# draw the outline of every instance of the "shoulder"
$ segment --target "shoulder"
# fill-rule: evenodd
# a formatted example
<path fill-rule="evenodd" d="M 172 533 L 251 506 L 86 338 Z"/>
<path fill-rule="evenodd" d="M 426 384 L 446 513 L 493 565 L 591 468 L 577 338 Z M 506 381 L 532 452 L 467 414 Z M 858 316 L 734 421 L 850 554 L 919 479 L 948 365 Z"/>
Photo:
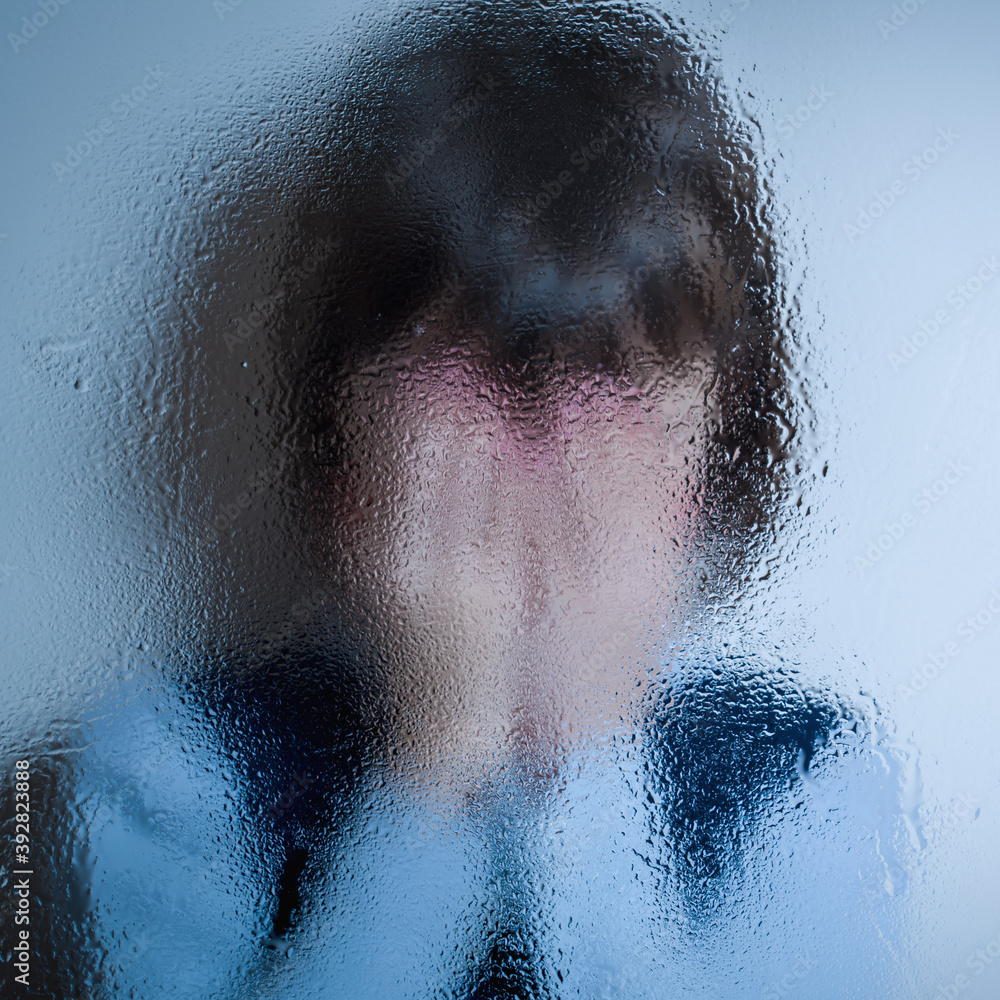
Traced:
<path fill-rule="evenodd" d="M 871 736 L 878 724 L 869 710 L 836 692 L 809 686 L 781 663 L 747 656 L 708 655 L 678 663 L 649 702 L 646 726 L 646 778 L 656 804 L 649 817 L 662 833 L 663 865 L 673 873 L 678 889 L 697 902 L 710 900 L 737 877 L 749 851 L 769 826 L 794 821 L 812 798 L 836 795 L 841 771 L 855 776 L 869 769 L 861 758 L 870 753 Z"/>

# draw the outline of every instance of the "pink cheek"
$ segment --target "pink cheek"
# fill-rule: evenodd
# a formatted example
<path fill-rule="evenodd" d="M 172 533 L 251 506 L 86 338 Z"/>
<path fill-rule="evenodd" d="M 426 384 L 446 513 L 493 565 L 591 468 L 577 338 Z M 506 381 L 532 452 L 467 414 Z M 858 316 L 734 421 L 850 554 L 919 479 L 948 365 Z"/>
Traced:
<path fill-rule="evenodd" d="M 326 517 L 349 546 L 381 549 L 392 535 L 417 531 L 431 548 L 445 552 L 494 532 L 546 547 L 579 531 L 573 524 L 589 524 L 587 548 L 610 546 L 616 551 L 663 551 L 664 535 L 684 533 L 698 511 L 690 490 L 682 490 L 677 465 L 684 460 L 685 440 L 669 441 L 672 430 L 636 388 L 614 382 L 605 374 L 566 379 L 535 395 L 518 393 L 466 359 L 426 358 L 397 371 L 392 382 L 375 392 L 383 422 L 370 451 L 396 454 L 395 465 L 360 476 L 353 488 L 338 488 L 326 499 Z M 383 495 L 396 489 L 399 501 L 380 502 Z M 406 448 L 396 447 L 403 438 L 410 442 Z"/>
<path fill-rule="evenodd" d="M 587 378 L 582 384 L 566 386 L 543 402 L 514 400 L 469 371 L 452 369 L 420 382 L 423 390 L 403 392 L 396 397 L 402 409 L 414 413 L 414 425 L 433 426 L 435 437 L 445 444 L 439 452 L 441 463 L 448 463 L 448 441 L 452 443 L 450 459 L 467 462 L 500 485 L 507 503 L 520 505 L 525 519 L 537 514 L 547 495 L 575 493 L 596 517 L 619 522 L 634 521 L 635 531 L 652 530 L 662 519 L 688 521 L 698 509 L 689 492 L 664 488 L 676 464 L 684 459 L 686 441 L 670 441 L 670 428 L 661 415 L 650 407 L 637 388 L 614 386 L 609 379 Z M 438 489 L 448 490 L 447 483 L 438 479 Z M 456 497 L 447 506 L 454 514 Z"/>

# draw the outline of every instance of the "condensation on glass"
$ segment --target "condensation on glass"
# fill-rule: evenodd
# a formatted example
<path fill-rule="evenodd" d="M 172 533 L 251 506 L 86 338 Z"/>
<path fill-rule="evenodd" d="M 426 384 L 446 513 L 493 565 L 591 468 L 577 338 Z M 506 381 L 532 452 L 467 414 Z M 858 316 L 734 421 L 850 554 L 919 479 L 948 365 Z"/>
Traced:
<path fill-rule="evenodd" d="M 262 66 L 184 161 L 149 154 L 136 171 L 169 191 L 135 198 L 134 245 L 158 248 L 127 291 L 130 328 L 93 377 L 105 390 L 118 379 L 127 434 L 107 450 L 105 515 L 138 476 L 144 484 L 115 529 L 149 540 L 163 573 L 124 594 L 143 641 L 101 667 L 30 741 L 37 937 L 32 972 L 52 996 L 454 998 L 839 996 L 863 966 L 874 997 L 897 989 L 894 901 L 906 890 L 908 846 L 920 842 L 912 761 L 852 668 L 813 672 L 801 633 L 782 634 L 770 581 L 795 559 L 807 491 L 826 473 L 817 455 L 787 211 L 777 202 L 758 127 L 683 18 L 624 4 L 443 4 L 389 9 L 344 22 L 314 54 L 288 69 L 251 50 Z"/>

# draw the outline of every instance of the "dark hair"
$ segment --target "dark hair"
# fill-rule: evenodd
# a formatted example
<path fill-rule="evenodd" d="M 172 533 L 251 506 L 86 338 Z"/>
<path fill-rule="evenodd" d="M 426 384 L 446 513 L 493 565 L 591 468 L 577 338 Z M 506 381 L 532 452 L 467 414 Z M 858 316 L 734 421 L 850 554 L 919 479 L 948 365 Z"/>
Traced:
<path fill-rule="evenodd" d="M 770 521 L 782 492 L 792 416 L 787 399 L 778 266 L 750 129 L 733 114 L 718 80 L 693 39 L 663 17 L 624 5 L 578 4 L 554 15 L 546 3 L 514 5 L 447 4 L 404 12 L 397 23 L 371 26 L 347 64 L 341 99 L 326 126 L 339 140 L 311 160 L 312 181 L 299 206 L 300 239 L 311 242 L 333 233 L 339 251 L 314 284 L 315 296 L 298 296 L 296 326 L 307 338 L 296 346 L 320 420 L 310 449 L 315 463 L 339 466 L 335 382 L 386 346 L 419 310 L 444 302 L 473 318 L 491 317 L 496 355 L 542 365 L 591 341 L 628 364 L 634 348 L 612 336 L 611 311 L 642 321 L 669 365 L 690 366 L 707 357 L 704 400 L 711 441 L 701 484 L 706 538 L 733 539 L 745 555 Z"/>

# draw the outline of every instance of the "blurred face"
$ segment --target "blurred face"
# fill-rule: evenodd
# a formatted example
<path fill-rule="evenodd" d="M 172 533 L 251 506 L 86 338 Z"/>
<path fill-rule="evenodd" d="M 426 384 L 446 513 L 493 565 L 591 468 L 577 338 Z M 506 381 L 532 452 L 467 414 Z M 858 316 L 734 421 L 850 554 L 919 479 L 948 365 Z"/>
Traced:
<path fill-rule="evenodd" d="M 342 601 L 333 646 L 350 630 L 353 695 L 390 745 L 432 748 L 436 767 L 530 751 L 553 754 L 568 741 L 604 738 L 609 727 L 640 722 L 649 676 L 661 674 L 668 631 L 690 619 L 712 537 L 705 512 L 719 488 L 706 473 L 735 402 L 759 416 L 764 408 L 745 374 L 772 346 L 758 299 L 770 276 L 751 198 L 756 192 L 747 154 L 697 74 L 651 25 L 624 26 L 618 36 L 582 12 L 577 43 L 568 44 L 563 24 L 514 12 L 499 26 L 484 12 L 438 35 L 429 14 L 421 37 L 376 44 L 373 68 L 346 86 L 343 145 L 324 167 L 302 229 L 337 234 L 330 275 L 289 300 L 309 388 L 299 412 L 319 427 L 310 442 L 308 531 L 319 555 L 318 577 L 332 579 Z M 726 425 L 724 435 L 732 453 L 746 428 Z M 608 64 L 596 75 L 586 52 L 606 51 Z"/>
<path fill-rule="evenodd" d="M 322 528 L 334 564 L 348 568 L 341 585 L 369 610 L 369 626 L 386 647 L 385 621 L 394 622 L 384 698 L 398 739 L 426 742 L 464 758 L 475 749 L 500 752 L 511 743 L 545 750 L 618 722 L 642 689 L 644 636 L 677 615 L 686 596 L 685 568 L 698 534 L 710 361 L 700 352 L 683 361 L 665 357 L 654 331 L 622 315 L 602 318 L 603 337 L 594 337 L 594 322 L 564 323 L 518 351 L 504 350 L 489 317 L 474 323 L 458 306 L 439 303 L 418 312 L 388 347 L 343 379 L 334 403 L 342 423 L 343 459 L 319 488 Z"/>

